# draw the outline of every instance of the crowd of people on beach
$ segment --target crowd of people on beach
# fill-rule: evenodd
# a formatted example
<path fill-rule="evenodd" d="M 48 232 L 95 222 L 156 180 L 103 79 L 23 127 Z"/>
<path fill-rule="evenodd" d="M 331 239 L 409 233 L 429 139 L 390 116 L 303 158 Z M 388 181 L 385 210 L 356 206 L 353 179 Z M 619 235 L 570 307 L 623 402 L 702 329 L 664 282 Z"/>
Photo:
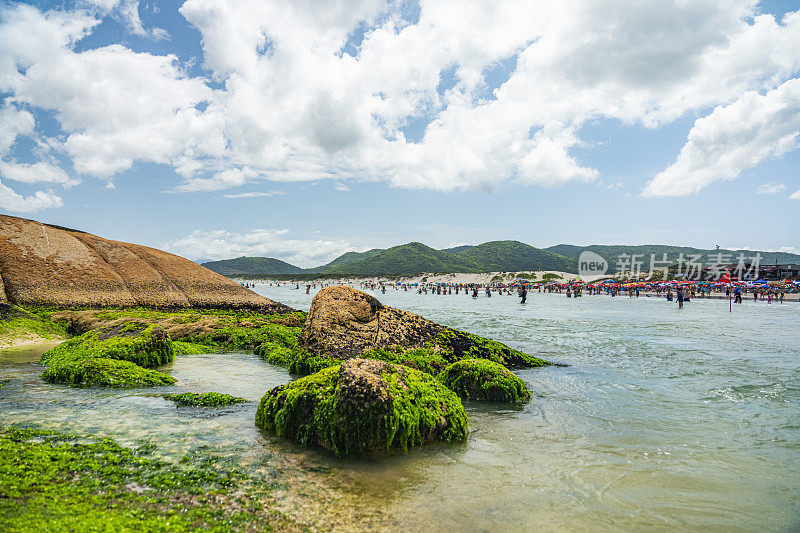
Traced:
<path fill-rule="evenodd" d="M 328 280 L 307 282 L 291 281 L 287 282 L 275 281 L 268 285 L 287 286 L 297 290 L 305 289 L 306 294 L 328 286 L 347 284 L 369 291 L 385 293 L 389 290 L 438 295 L 455 295 L 464 294 L 472 298 L 499 296 L 515 296 L 520 298 L 520 303 L 526 303 L 528 294 L 534 292 L 541 293 L 562 294 L 569 298 L 600 295 L 631 298 L 654 297 L 676 302 L 679 308 L 693 299 L 723 298 L 741 304 L 744 298 L 760 301 L 784 303 L 787 295 L 800 293 L 800 281 L 787 280 L 768 282 L 764 280 L 741 282 L 728 280 L 713 282 L 684 281 L 651 282 L 610 280 L 588 283 L 578 281 L 560 282 L 538 282 L 526 280 L 517 280 L 507 283 L 501 282 L 479 283 L 376 281 L 368 280 Z M 250 283 L 242 283 L 247 287 L 255 286 Z"/>

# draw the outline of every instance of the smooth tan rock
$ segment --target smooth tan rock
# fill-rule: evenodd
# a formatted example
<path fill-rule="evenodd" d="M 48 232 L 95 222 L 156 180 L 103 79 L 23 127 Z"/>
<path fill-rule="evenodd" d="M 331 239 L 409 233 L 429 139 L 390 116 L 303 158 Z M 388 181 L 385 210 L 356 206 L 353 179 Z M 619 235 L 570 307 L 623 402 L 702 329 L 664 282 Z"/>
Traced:
<path fill-rule="evenodd" d="M 0 300 L 23 305 L 41 305 L 103 307 L 110 306 L 253 308 L 273 312 L 288 312 L 290 308 L 258 295 L 226 278 L 184 258 L 152 248 L 110 240 L 80 231 L 0 214 Z"/>

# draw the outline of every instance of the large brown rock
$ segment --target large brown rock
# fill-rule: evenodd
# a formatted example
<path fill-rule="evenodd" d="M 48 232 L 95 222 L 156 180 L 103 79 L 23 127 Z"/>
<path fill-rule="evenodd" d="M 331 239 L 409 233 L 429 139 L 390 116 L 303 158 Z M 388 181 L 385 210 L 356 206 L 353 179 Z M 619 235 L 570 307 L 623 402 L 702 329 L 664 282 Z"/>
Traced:
<path fill-rule="evenodd" d="M 376 298 L 348 286 L 336 286 L 322 289 L 314 298 L 302 331 L 301 342 L 306 348 L 316 352 L 322 352 L 344 358 L 360 355 L 364 350 L 375 347 L 400 346 L 416 346 L 432 340 L 446 328 L 412 313 L 382 305 Z"/>
<path fill-rule="evenodd" d="M 184 258 L 155 249 L 106 239 L 87 233 L 0 214 L 0 300 L 23 305 L 126 307 L 132 306 L 202 308 L 207 307 L 248 308 L 274 312 L 288 312 L 290 308 L 258 295 L 226 278 Z"/>
<path fill-rule="evenodd" d="M 376 298 L 348 286 L 337 286 L 322 289 L 314 298 L 303 327 L 299 344 L 312 355 L 322 355 L 330 365 L 337 360 L 358 357 L 373 348 L 387 348 L 397 353 L 410 348 L 424 348 L 428 354 L 442 358 L 439 363 L 445 364 L 466 358 L 488 359 L 510 368 L 525 368 L 550 364 L 545 361 L 511 348 L 501 343 L 434 323 L 416 314 L 382 305 Z M 312 366 L 295 365 L 293 370 L 299 373 L 313 372 L 317 365 L 324 362 L 316 361 Z M 419 362 L 407 361 L 409 365 L 421 368 Z"/>

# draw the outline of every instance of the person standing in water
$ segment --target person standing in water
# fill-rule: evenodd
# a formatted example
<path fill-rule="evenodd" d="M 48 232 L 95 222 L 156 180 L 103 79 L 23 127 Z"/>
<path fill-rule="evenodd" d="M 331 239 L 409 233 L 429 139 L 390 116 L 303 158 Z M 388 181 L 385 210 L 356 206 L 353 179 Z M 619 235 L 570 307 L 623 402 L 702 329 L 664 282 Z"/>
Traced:
<path fill-rule="evenodd" d="M 526 286 L 522 286 L 520 290 L 520 295 L 521 299 L 520 303 L 523 304 L 525 304 L 526 303 L 527 291 L 525 287 Z"/>
<path fill-rule="evenodd" d="M 683 308 L 684 299 L 683 290 L 682 288 L 677 288 L 676 293 L 678 304 L 679 309 Z"/>

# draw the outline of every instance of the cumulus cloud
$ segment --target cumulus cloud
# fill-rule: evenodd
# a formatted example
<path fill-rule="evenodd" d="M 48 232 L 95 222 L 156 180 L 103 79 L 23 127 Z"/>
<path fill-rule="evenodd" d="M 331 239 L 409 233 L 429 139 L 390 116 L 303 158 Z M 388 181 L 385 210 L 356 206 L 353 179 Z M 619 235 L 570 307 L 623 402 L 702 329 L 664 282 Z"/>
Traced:
<path fill-rule="evenodd" d="M 33 115 L 27 111 L 18 109 L 15 105 L 6 104 L 0 110 L 0 156 L 7 154 L 16 141 L 17 137 L 21 135 L 25 135 L 29 136 L 33 134 L 35 123 Z"/>
<path fill-rule="evenodd" d="M 311 239 L 306 240 L 290 238 L 289 229 L 255 229 L 248 233 L 239 233 L 222 230 L 214 230 L 210 231 L 196 230 L 185 237 L 165 243 L 163 248 L 179 255 L 196 260 L 216 260 L 244 256 L 260 256 L 277 258 L 298 266 L 306 268 L 325 264 L 345 252 L 356 249 L 346 241 L 317 240 Z"/>
<path fill-rule="evenodd" d="M 67 187 L 78 184 L 78 180 L 73 179 L 61 168 L 46 162 L 38 162 L 30 164 L 18 163 L 11 163 L 0 160 L 0 176 L 7 179 L 27 183 L 47 182 L 52 183 L 61 184 Z"/>
<path fill-rule="evenodd" d="M 27 213 L 34 212 L 44 209 L 57 207 L 61 207 L 63 203 L 62 199 L 53 193 L 48 191 L 37 191 L 31 196 L 22 196 L 7 186 L 0 182 L 0 208 L 13 212 Z"/>
<path fill-rule="evenodd" d="M 512 184 L 547 187 L 598 180 L 599 172 L 578 158 L 582 126 L 601 117 L 655 128 L 691 113 L 715 111 L 696 122 L 677 161 L 654 178 L 644 191 L 647 196 L 689 195 L 718 180 L 734 179 L 745 169 L 795 149 L 796 87 L 792 79 L 800 69 L 800 11 L 780 18 L 760 14 L 753 0 L 640 1 L 608 0 L 518 0 L 421 2 L 417 13 L 409 15 L 402 3 L 381 1 L 187 0 L 178 11 L 202 36 L 199 58 L 209 79 L 189 75 L 177 56 L 135 52 L 121 44 L 78 50 L 75 45 L 107 16 L 123 17 L 131 34 L 158 38 L 157 30 L 144 27 L 137 0 L 90 0 L 95 10 L 40 11 L 32 6 L 9 4 L 0 9 L 0 88 L 20 104 L 52 111 L 65 135 L 49 142 L 68 156 L 76 172 L 109 180 L 139 160 L 171 166 L 183 180 L 175 189 L 182 192 L 221 191 L 258 181 L 347 180 L 382 180 L 396 187 L 440 190 L 493 189 Z"/>
<path fill-rule="evenodd" d="M 644 195 L 653 197 L 678 196 L 695 193 L 716 181 L 737 179 L 742 171 L 753 167 L 766 159 L 780 156 L 797 148 L 800 137 L 800 79 L 790 79 L 775 89 L 762 94 L 752 91 L 746 93 L 729 105 L 717 107 L 711 114 L 696 121 L 675 163 L 655 176 L 644 190 Z"/>
<path fill-rule="evenodd" d="M 770 182 L 760 185 L 757 189 L 757 193 L 760 194 L 768 194 L 766 195 L 776 194 L 784 190 L 787 187 L 783 184 L 779 183 Z"/>

